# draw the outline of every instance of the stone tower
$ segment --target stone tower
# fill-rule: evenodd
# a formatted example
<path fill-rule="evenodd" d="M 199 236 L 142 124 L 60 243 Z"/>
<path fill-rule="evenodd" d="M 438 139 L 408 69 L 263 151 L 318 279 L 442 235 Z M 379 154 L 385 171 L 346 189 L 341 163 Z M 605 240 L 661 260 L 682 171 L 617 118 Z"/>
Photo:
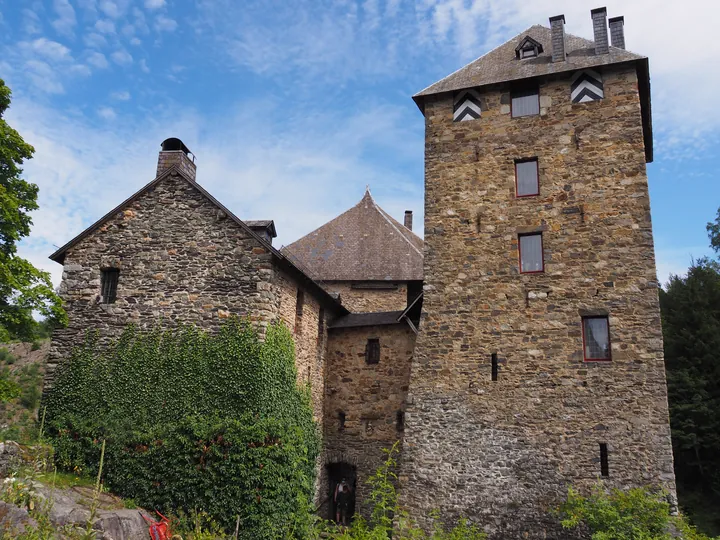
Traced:
<path fill-rule="evenodd" d="M 564 498 L 569 484 L 583 490 L 600 481 L 610 487 L 661 485 L 674 493 L 674 478 L 646 163 L 653 160 L 648 59 L 624 50 L 623 18 L 607 20 L 605 8 L 592 10 L 594 42 L 564 33 L 564 16 L 550 18 L 550 28 L 535 26 L 415 96 L 426 122 L 424 308 L 410 377 L 400 500 L 420 520 L 436 507 L 447 520 L 465 516 L 483 525 L 496 538 L 557 538 L 548 512 Z"/>

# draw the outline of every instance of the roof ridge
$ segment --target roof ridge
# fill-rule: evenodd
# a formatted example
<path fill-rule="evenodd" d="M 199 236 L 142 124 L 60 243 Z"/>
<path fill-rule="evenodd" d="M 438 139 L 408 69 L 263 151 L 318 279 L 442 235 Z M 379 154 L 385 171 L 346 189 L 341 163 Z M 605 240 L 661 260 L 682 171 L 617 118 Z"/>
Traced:
<path fill-rule="evenodd" d="M 406 237 L 406 235 L 401 232 L 393 222 L 391 216 L 387 215 L 385 211 L 376 204 L 373 199 L 373 204 L 377 210 L 383 217 L 400 235 L 418 254 L 423 255 L 421 251 Z"/>

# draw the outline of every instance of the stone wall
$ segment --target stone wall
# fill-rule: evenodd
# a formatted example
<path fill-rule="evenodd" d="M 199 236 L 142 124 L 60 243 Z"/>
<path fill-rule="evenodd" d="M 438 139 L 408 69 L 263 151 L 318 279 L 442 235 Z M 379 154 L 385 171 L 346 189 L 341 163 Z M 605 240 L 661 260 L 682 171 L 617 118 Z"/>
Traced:
<path fill-rule="evenodd" d="M 375 312 L 404 310 L 407 305 L 407 282 L 380 283 L 384 288 L 370 288 L 374 285 L 378 285 L 378 282 L 366 282 L 360 281 L 356 282 L 340 281 L 323 281 L 322 286 L 330 292 L 339 293 L 342 304 L 352 312 Z"/>
<path fill-rule="evenodd" d="M 357 467 L 357 510 L 367 514 L 365 502 L 368 491 L 366 484 L 367 479 L 385 460 L 384 450 L 403 438 L 402 425 L 398 426 L 398 411 L 404 411 L 416 334 L 404 323 L 392 325 L 337 329 L 330 330 L 328 338 L 326 390 L 325 405 L 325 454 L 324 459 L 326 464 L 344 462 Z M 365 359 L 365 349 L 368 338 L 379 338 L 381 351 L 379 364 L 367 365 Z M 328 485 L 326 477 L 321 490 L 321 500 L 328 497 Z M 345 413 L 344 427 L 340 427 L 339 412 Z M 322 515 L 328 516 L 328 506 L 324 505 Z"/>
<path fill-rule="evenodd" d="M 279 317 L 293 333 L 296 347 L 296 362 L 298 373 L 298 381 L 303 384 L 310 383 L 313 400 L 315 418 L 321 428 L 323 419 L 324 380 L 325 374 L 325 349 L 327 342 L 327 320 L 333 315 L 323 310 L 324 323 L 320 327 L 320 303 L 306 290 L 303 295 L 304 301 L 301 318 L 296 316 L 298 284 L 283 272 L 276 272 L 273 283 L 278 287 L 279 311 Z"/>
<path fill-rule="evenodd" d="M 401 500 L 418 519 L 437 507 L 448 520 L 464 515 L 482 524 L 497 538 L 554 538 L 549 511 L 565 494 L 568 483 L 585 490 L 601 477 L 599 443 L 608 444 L 610 477 L 602 479 L 609 486 L 662 485 L 673 492 L 674 479 L 650 209 L 637 78 L 633 68 L 603 69 L 605 99 L 585 104 L 571 104 L 569 78 L 540 81 L 540 116 L 511 118 L 508 88 L 500 86 L 484 90 L 482 118 L 453 124 L 452 95 L 429 96 L 425 106 L 426 128 L 424 311 L 412 368 L 406 424 Z M 612 362 L 583 362 L 581 315 L 594 312 L 609 313 Z M 545 272 L 536 274 L 518 273 L 518 233 L 543 232 Z M 539 158 L 540 196 L 524 198 L 515 197 L 514 159 Z M 498 381 L 491 381 L 491 353 L 499 357 Z"/>

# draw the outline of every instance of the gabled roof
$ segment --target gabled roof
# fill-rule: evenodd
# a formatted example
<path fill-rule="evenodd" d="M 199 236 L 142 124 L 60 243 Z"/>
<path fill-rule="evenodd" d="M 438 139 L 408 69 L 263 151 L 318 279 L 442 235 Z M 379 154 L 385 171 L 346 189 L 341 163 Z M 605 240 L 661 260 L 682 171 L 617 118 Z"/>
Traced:
<path fill-rule="evenodd" d="M 421 280 L 423 269 L 423 240 L 390 216 L 376 204 L 368 189 L 359 203 L 339 216 L 283 249 L 285 254 L 304 268 L 316 279 L 322 281 L 358 281 L 381 280 L 400 281 Z"/>
<path fill-rule="evenodd" d="M 179 168 L 172 166 L 120 204 L 52 254 L 49 258 L 54 261 L 63 264 L 66 252 L 119 213 L 127 206 L 144 195 L 162 181 L 171 176 L 186 181 L 254 239 L 263 247 L 269 251 L 279 266 L 289 273 L 324 305 L 329 306 L 341 315 L 349 313 L 339 302 L 309 276 L 301 270 L 290 260 L 262 238 L 245 223 L 237 217 L 194 180 L 190 178 Z"/>
<path fill-rule="evenodd" d="M 567 33 L 565 43 L 566 57 L 564 61 L 552 62 L 551 29 L 540 25 L 534 25 L 498 47 L 416 94 L 413 98 L 420 109 L 424 112 L 424 98 L 430 95 L 555 74 L 606 65 L 632 62 L 638 66 L 639 87 L 642 109 L 646 156 L 647 162 L 652 161 L 652 127 L 651 120 L 649 70 L 647 57 L 622 49 L 610 46 L 607 54 L 595 54 L 595 42 Z M 522 59 L 516 58 L 515 49 L 526 36 L 543 45 L 543 51 L 536 57 Z"/>

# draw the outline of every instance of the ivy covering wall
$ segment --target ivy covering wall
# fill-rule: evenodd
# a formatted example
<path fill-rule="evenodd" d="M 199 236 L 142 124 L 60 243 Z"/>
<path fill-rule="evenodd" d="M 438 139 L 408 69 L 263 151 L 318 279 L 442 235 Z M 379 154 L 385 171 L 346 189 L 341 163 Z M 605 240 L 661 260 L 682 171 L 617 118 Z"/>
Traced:
<path fill-rule="evenodd" d="M 106 440 L 104 479 L 110 489 L 144 507 L 178 511 L 203 510 L 232 532 L 240 515 L 241 538 L 256 539 L 303 536 L 308 525 L 308 505 L 312 495 L 315 461 L 321 444 L 312 414 L 308 390 L 297 386 L 293 340 L 288 330 L 281 324 L 269 326 L 264 343 L 248 323 L 231 320 L 215 335 L 188 326 L 179 330 L 144 333 L 131 326 L 117 339 L 104 346 L 92 334 L 58 370 L 53 388 L 46 395 L 48 433 L 55 448 L 59 468 L 96 474 L 102 440 Z"/>

